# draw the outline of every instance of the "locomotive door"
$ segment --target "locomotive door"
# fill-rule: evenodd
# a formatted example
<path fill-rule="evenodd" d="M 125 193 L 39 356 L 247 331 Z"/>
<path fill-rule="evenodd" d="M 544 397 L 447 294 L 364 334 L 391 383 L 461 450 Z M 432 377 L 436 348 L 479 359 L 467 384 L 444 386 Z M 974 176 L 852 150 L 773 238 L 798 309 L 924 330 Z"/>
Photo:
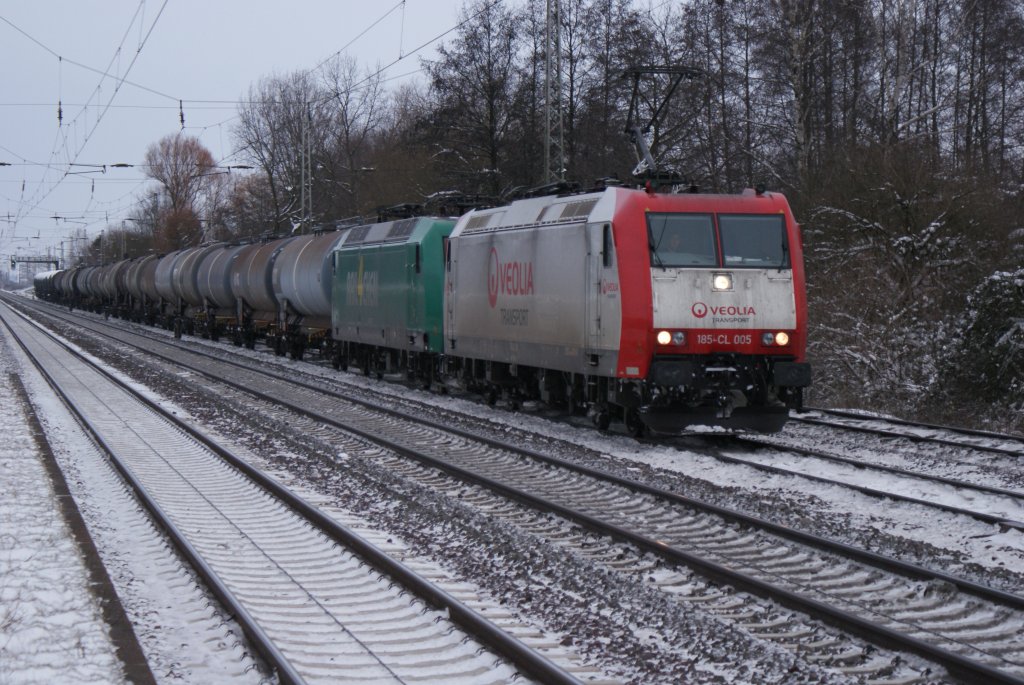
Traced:
<path fill-rule="evenodd" d="M 597 366 L 604 368 L 610 360 L 602 358 L 612 347 L 611 336 L 617 332 L 618 328 L 617 316 L 618 310 L 610 300 L 618 298 L 618 283 L 615 265 L 614 243 L 611 223 L 588 224 L 586 233 L 588 242 L 587 295 L 586 299 L 587 313 L 587 351 L 590 367 Z"/>
<path fill-rule="evenodd" d="M 419 242 L 413 241 L 405 246 L 407 259 L 406 276 L 406 291 L 408 295 L 406 301 L 406 314 L 405 319 L 407 328 L 404 332 L 409 346 L 413 343 L 412 336 L 422 333 L 423 325 L 421 318 L 424 301 L 419 275 L 421 271 L 421 246 Z"/>

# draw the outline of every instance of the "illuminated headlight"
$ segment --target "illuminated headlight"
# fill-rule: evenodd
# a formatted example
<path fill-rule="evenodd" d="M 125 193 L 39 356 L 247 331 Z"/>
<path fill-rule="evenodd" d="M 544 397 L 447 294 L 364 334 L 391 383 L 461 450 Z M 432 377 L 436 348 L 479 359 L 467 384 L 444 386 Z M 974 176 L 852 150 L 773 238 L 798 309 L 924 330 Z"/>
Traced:
<path fill-rule="evenodd" d="M 727 273 L 717 273 L 713 275 L 713 290 L 718 291 L 727 291 L 732 290 L 733 284 L 732 275 Z"/>
<path fill-rule="evenodd" d="M 775 339 L 774 333 L 768 332 L 764 332 L 762 335 L 762 344 L 766 346 L 772 345 Z"/>
<path fill-rule="evenodd" d="M 785 346 L 789 344 L 789 335 L 785 332 L 781 332 L 775 333 L 775 343 L 780 346 Z"/>
<path fill-rule="evenodd" d="M 683 345 L 685 342 L 685 333 L 682 331 L 676 331 L 672 336 L 672 342 L 676 345 Z"/>
<path fill-rule="evenodd" d="M 661 345 L 667 345 L 671 343 L 672 339 L 672 334 L 668 331 L 663 330 L 657 333 L 657 342 Z"/>

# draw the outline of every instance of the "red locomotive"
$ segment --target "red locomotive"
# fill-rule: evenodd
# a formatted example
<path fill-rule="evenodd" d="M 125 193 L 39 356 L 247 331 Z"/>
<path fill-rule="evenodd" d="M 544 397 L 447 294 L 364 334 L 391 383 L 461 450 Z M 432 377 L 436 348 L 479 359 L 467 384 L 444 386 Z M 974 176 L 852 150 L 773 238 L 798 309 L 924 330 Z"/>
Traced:
<path fill-rule="evenodd" d="M 740 195 L 669 194 L 615 187 L 595 193 L 522 199 L 507 206 L 471 212 L 460 219 L 450 239 L 446 265 L 445 348 L 450 372 L 489 388 L 493 400 L 500 390 L 511 399 L 533 397 L 587 407 L 597 426 L 606 427 L 613 418 L 622 418 L 629 432 L 674 432 L 701 427 L 779 431 L 792 407 L 798 407 L 811 375 L 805 356 L 807 336 L 806 297 L 800 233 L 783 195 L 748 191 Z"/>

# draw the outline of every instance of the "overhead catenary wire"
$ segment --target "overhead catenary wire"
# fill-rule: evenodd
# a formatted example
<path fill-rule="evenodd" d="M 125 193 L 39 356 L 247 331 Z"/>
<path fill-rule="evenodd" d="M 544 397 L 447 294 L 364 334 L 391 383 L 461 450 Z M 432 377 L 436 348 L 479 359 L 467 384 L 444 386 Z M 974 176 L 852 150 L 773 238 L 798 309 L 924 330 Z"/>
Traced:
<path fill-rule="evenodd" d="M 18 213 L 27 217 L 39 214 L 33 209 L 43 206 L 57 188 L 65 183 L 84 188 L 84 182 L 75 179 L 71 165 L 81 159 L 98 127 L 103 125 L 105 114 L 111 109 L 163 110 L 177 108 L 180 130 L 202 133 L 216 128 L 221 136 L 223 126 L 238 118 L 236 114 L 209 125 L 197 125 L 184 110 L 190 108 L 210 110 L 233 108 L 244 102 L 239 99 L 191 99 L 137 82 L 129 79 L 135 59 L 146 44 L 168 3 L 164 0 L 156 13 L 146 12 L 150 20 L 142 21 L 145 2 L 141 1 L 124 36 L 131 36 L 134 28 L 139 42 L 131 61 L 124 70 L 119 66 L 124 60 L 123 50 L 131 48 L 124 39 L 110 58 L 110 66 L 99 69 L 70 58 L 32 35 L 6 17 L 0 20 L 44 51 L 58 59 L 60 69 L 64 63 L 100 75 L 100 81 L 89 102 L 69 104 L 65 99 L 63 72 L 59 76 L 57 100 L 64 111 L 63 124 L 54 143 L 50 164 L 39 164 L 51 178 L 29 184 L 28 195 L 21 198 Z M 405 49 L 404 30 L 408 1 L 400 0 L 390 5 L 339 49 L 307 71 L 320 69 L 398 12 L 400 16 L 397 39 L 397 58 L 345 90 L 359 88 L 372 78 L 376 78 L 457 30 L 474 18 L 500 4 L 501 0 L 490 2 L 480 10 L 412 49 Z M 125 92 L 124 85 L 164 98 L 166 104 L 117 103 L 118 96 Z M 382 82 L 391 81 L 422 73 L 423 67 L 385 78 Z M 108 176 L 98 177 L 102 183 L 135 183 L 135 179 L 117 178 Z M 108 78 L 114 80 L 114 89 L 107 98 L 99 99 Z M 245 151 L 239 148 L 230 152 L 225 159 L 238 159 Z M 9 107 L 38 105 L 30 102 L 0 104 Z M 91 202 L 99 203 L 98 194 Z"/>
<path fill-rule="evenodd" d="M 58 127 L 58 140 L 63 140 L 63 145 L 58 149 L 56 140 L 51 155 L 51 162 L 56 156 L 60 148 L 65 151 L 65 159 L 70 158 L 69 165 L 74 163 L 87 145 L 93 134 L 99 126 L 113 101 L 149 39 L 169 0 L 165 0 L 145 35 L 141 40 L 131 61 L 117 81 L 113 92 L 107 102 L 107 107 L 97 115 L 92 127 L 84 137 L 72 156 L 68 147 L 68 140 L 64 133 L 65 129 L 63 125 Z M 18 216 L 30 213 L 40 206 L 62 183 L 69 176 L 66 170 L 44 193 L 41 187 L 33 197 L 26 201 L 22 199 L 18 206 Z M 145 4 L 141 1 L 109 63 L 113 64 L 122 49 L 131 29 Z M 58 58 L 59 64 L 63 63 L 64 59 L 47 46 L 22 30 L 4 17 L 0 18 L 6 23 L 33 42 Z M 93 91 L 97 95 L 101 92 L 103 79 Z M 87 108 L 83 108 L 73 121 L 77 122 L 78 117 L 87 112 Z M 0 239 L 7 238 L 6 232 L 0 228 Z M 14 223 L 9 230 L 12 236 L 18 223 Z M 103 73 L 109 72 L 110 64 Z"/>

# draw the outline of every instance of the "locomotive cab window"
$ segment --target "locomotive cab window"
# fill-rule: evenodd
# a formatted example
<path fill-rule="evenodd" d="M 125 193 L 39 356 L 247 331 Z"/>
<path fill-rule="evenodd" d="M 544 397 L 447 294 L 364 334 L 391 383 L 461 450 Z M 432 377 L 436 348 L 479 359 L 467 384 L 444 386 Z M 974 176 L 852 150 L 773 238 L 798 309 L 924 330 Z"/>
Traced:
<path fill-rule="evenodd" d="M 717 266 L 714 229 L 711 214 L 689 214 L 647 213 L 649 247 L 652 266 L 665 268 L 672 267 Z"/>
<path fill-rule="evenodd" d="M 734 267 L 767 268 L 790 268 L 789 249 L 783 215 L 719 215 L 718 219 L 725 266 Z"/>

